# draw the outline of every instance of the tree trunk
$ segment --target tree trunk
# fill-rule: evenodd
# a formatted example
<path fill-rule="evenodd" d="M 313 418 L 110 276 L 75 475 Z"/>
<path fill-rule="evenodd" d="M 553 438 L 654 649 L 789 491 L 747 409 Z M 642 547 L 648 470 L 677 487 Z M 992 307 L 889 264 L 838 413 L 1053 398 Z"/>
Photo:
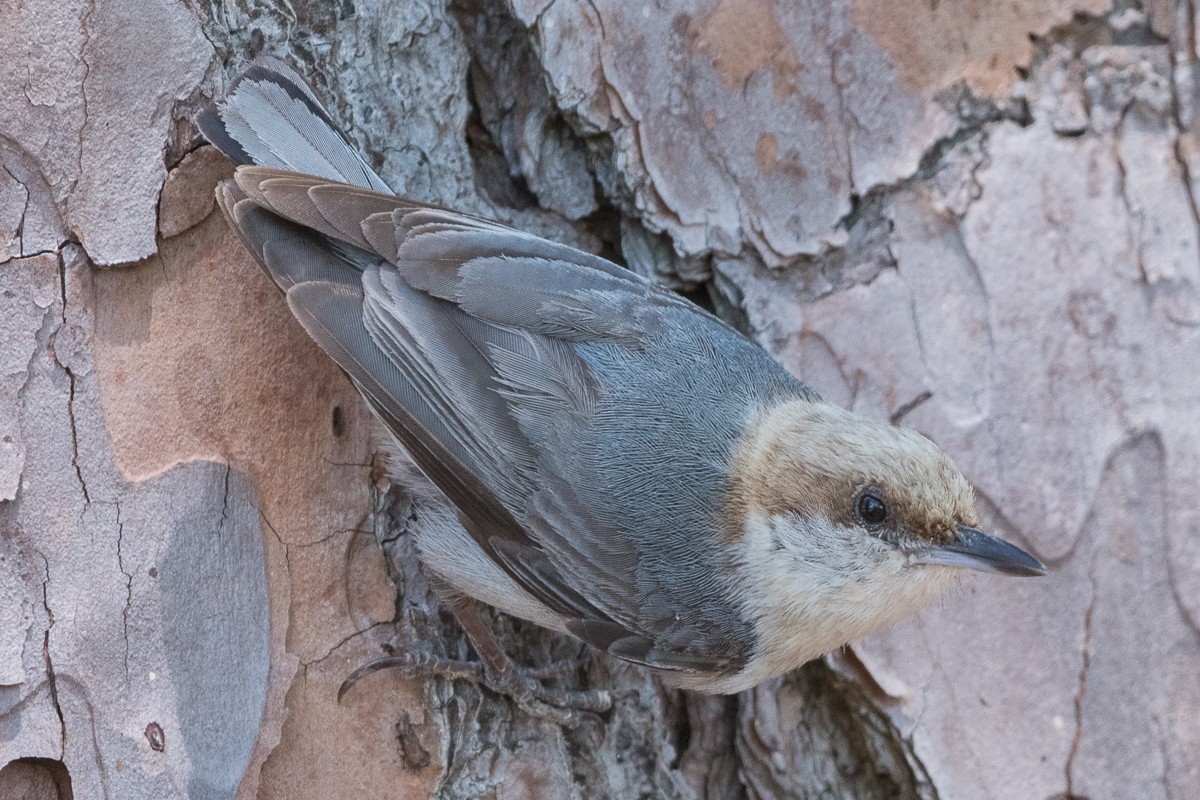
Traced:
<path fill-rule="evenodd" d="M 445 0 L 11 0 L 0 7 L 0 416 L 0 798 L 312 797 L 577 798 L 1180 798 L 1200 796 L 1200 266 L 1195 5 L 1152 0 L 1018 0 L 1007 2 L 701 0 L 666 3 Z M 376 467 L 369 415 L 344 377 L 305 335 L 212 205 L 212 188 L 232 167 L 199 139 L 191 120 L 243 60 L 264 50 L 296 63 L 397 192 L 469 210 L 615 258 L 712 306 L 833 402 L 920 429 L 947 449 L 977 488 L 988 528 L 1029 548 L 1054 567 L 1049 579 L 1018 581 L 979 576 L 909 624 L 733 698 L 667 691 L 642 670 L 598 656 L 567 685 L 611 688 L 618 699 L 601 744 L 521 714 L 509 701 L 466 683 L 372 674 L 337 703 L 338 684 L 389 643 L 466 657 L 471 651 L 418 572 L 409 535 L 428 509 Z M 573 642 L 496 614 L 494 625 L 517 661 L 535 666 L 579 653 Z"/>

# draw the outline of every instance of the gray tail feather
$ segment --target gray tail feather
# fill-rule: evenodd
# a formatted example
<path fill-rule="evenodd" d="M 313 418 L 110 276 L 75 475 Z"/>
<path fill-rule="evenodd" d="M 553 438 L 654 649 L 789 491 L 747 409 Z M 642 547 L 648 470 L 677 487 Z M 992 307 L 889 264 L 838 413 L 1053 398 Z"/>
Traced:
<path fill-rule="evenodd" d="M 301 77 L 285 63 L 275 58 L 259 56 L 233 80 L 225 101 L 206 110 L 199 119 L 200 130 L 210 142 L 239 164 L 250 164 L 287 169 L 382 192 L 391 190 L 340 132 L 337 126 Z"/>
<path fill-rule="evenodd" d="M 252 164 L 296 171 L 377 191 L 391 192 L 343 135 L 302 78 L 281 60 L 259 56 L 234 79 L 224 102 L 207 108 L 198 121 L 202 133 L 215 146 L 240 165 Z M 217 203 L 250 252 L 282 291 L 309 280 L 360 285 L 362 270 L 379 259 L 373 255 L 290 222 L 251 202 L 232 180 L 217 187 Z"/>

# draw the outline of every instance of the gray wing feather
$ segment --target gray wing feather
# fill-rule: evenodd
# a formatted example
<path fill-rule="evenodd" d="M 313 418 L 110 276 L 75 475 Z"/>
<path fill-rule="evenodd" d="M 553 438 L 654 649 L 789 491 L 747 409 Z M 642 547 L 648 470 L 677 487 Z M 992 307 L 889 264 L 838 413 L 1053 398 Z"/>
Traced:
<path fill-rule="evenodd" d="M 597 390 L 582 360 L 564 343 L 489 323 L 469 315 L 456 305 L 417 291 L 403 282 L 389 265 L 370 261 L 368 254 L 337 244 L 314 230 L 290 222 L 244 198 L 235 202 L 233 221 L 251 250 L 288 294 L 293 311 L 312 336 L 351 377 L 371 407 L 413 455 L 415 461 L 464 513 L 464 524 L 494 558 L 530 593 L 567 618 L 618 625 L 608 613 L 573 587 L 586 584 L 598 596 L 623 597 L 610 554 L 599 560 L 595 575 L 566 578 L 558 565 L 590 557 L 554 534 L 555 548 L 545 547 L 550 538 L 544 519 L 563 517 L 548 511 L 570 492 L 567 488 L 541 497 L 536 526 L 546 537 L 531 536 L 524 519 L 537 485 L 537 458 L 520 426 L 522 422 L 536 431 L 538 423 L 564 413 L 583 420 L 595 403 Z M 468 488 L 444 488 L 451 475 Z M 223 196 L 234 199 L 240 190 L 226 186 Z"/>
<path fill-rule="evenodd" d="M 400 285 L 395 292 L 384 288 L 378 267 L 366 272 L 363 283 L 366 296 L 364 323 L 379 346 L 414 380 L 429 415 L 437 420 L 436 432 L 450 444 L 469 468 L 497 492 L 503 503 L 512 510 L 519 509 L 536 480 L 536 456 L 507 409 L 491 378 L 495 371 L 484 352 L 471 336 L 505 338 L 502 331 L 489 332 L 454 306 Z"/>
<path fill-rule="evenodd" d="M 533 258 L 579 265 L 591 271 L 591 275 L 607 275 L 626 285 L 638 283 L 650 286 L 644 279 L 598 256 L 494 223 L 486 223 L 439 209 L 422 209 L 394 214 L 395 236 L 398 245 L 397 266 L 406 280 L 420 281 L 432 265 L 437 271 L 453 269 L 482 256 L 500 256 Z"/>
<path fill-rule="evenodd" d="M 398 246 L 395 234 L 395 225 L 392 212 L 385 212 L 373 214 L 363 219 L 361 227 L 364 238 L 371 244 L 371 249 L 387 262 L 395 264 L 398 252 Z"/>
<path fill-rule="evenodd" d="M 479 534 L 500 564 L 536 597 L 565 616 L 609 619 L 605 605 L 589 597 L 621 594 L 596 583 L 599 573 L 585 583 L 564 576 L 563 566 L 575 560 L 567 540 L 550 539 L 529 526 L 531 502 L 540 497 L 543 510 L 567 495 L 562 492 L 547 495 L 538 489 L 548 478 L 538 473 L 538 457 L 522 429 L 521 420 L 532 426 L 565 413 L 584 418 L 595 401 L 596 387 L 581 359 L 562 343 L 495 326 L 467 315 L 457 306 L 419 292 L 398 280 L 391 269 L 371 268 L 364 274 L 364 323 L 373 340 L 412 382 L 420 398 L 407 402 L 436 438 L 489 487 L 524 527 L 516 536 L 511 529 L 486 530 Z M 587 598 L 573 587 L 584 585 L 592 588 Z"/>
<path fill-rule="evenodd" d="M 636 347 L 642 338 L 654 332 L 657 306 L 676 303 L 651 286 L 595 272 L 574 263 L 533 258 L 512 258 L 503 256 L 478 258 L 468 262 L 459 270 L 458 301 L 466 312 L 498 324 L 507 325 L 551 337 L 572 341 L 616 341 Z"/>
<path fill-rule="evenodd" d="M 578 355 L 562 342 L 519 332 L 506 343 L 488 342 L 489 359 L 495 372 L 497 393 L 506 400 L 506 408 L 523 428 L 532 428 L 564 412 L 580 423 L 586 421 L 595 407 L 599 391 L 594 378 Z"/>
<path fill-rule="evenodd" d="M 497 538 L 520 542 L 530 549 L 537 549 L 536 545 L 492 490 L 478 478 L 454 452 L 423 423 L 421 416 L 429 417 L 424 406 L 423 393 L 377 344 L 364 323 L 362 313 L 365 299 L 362 289 L 345 285 L 313 281 L 293 286 L 287 293 L 288 305 L 309 334 L 348 375 L 369 405 L 410 454 L 417 465 L 446 495 L 460 512 L 462 521 L 473 535 L 485 542 Z M 538 592 L 535 584 L 529 590 Z"/>
<path fill-rule="evenodd" d="M 217 203 L 247 248 L 276 284 L 285 292 L 295 284 L 311 280 L 317 280 L 358 285 L 361 259 L 341 257 L 338 246 L 307 228 L 287 221 L 264 209 L 248 198 L 231 182 L 225 181 L 217 188 Z"/>
<path fill-rule="evenodd" d="M 235 172 L 235 181 L 245 194 L 263 207 L 288 220 L 363 249 L 372 249 L 362 233 L 359 218 L 347 225 L 345 215 L 334 215 L 332 220 L 324 214 L 312 195 L 313 185 L 308 177 L 253 167 L 248 168 L 242 167 Z M 377 199 L 385 196 L 368 194 L 367 199 Z M 350 196 L 362 201 L 361 195 L 346 193 Z M 377 202 L 371 210 L 376 213 L 380 209 Z M 389 212 L 396 205 L 394 200 L 387 208 Z"/>

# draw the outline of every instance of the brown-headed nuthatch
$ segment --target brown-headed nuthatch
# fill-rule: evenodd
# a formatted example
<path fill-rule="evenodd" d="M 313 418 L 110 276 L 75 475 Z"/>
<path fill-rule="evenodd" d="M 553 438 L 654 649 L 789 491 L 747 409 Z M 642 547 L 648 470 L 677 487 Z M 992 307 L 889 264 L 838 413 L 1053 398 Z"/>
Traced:
<path fill-rule="evenodd" d="M 207 139 L 243 166 L 218 191 L 219 205 L 308 332 L 346 372 L 387 431 L 450 502 L 457 513 L 419 531 L 417 545 L 425 567 L 449 588 L 449 600 L 495 680 L 508 662 L 463 595 L 576 638 L 613 656 L 651 668 L 673 685 L 714 693 L 736 693 L 910 615 L 950 584 L 962 568 L 1016 575 L 1042 575 L 1044 565 L 1017 547 L 980 532 L 972 488 L 938 446 L 910 430 L 860 417 L 825 402 L 740 334 L 697 306 L 602 258 L 475 216 L 396 197 L 343 137 L 303 80 L 281 62 L 260 57 L 235 80 L 225 101 L 200 121 Z M 529 699 L 563 700 L 519 680 L 504 684 Z"/>

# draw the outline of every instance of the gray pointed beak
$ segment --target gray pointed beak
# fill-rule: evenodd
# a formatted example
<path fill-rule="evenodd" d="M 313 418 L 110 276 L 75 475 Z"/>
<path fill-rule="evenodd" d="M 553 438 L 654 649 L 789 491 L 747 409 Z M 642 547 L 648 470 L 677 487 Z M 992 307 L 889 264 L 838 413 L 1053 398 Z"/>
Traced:
<path fill-rule="evenodd" d="M 915 555 L 913 560 L 917 563 L 958 567 L 1013 576 L 1038 576 L 1046 574 L 1048 570 L 1041 562 L 1025 551 L 999 538 L 988 535 L 976 529 L 960 525 L 953 540 Z"/>

